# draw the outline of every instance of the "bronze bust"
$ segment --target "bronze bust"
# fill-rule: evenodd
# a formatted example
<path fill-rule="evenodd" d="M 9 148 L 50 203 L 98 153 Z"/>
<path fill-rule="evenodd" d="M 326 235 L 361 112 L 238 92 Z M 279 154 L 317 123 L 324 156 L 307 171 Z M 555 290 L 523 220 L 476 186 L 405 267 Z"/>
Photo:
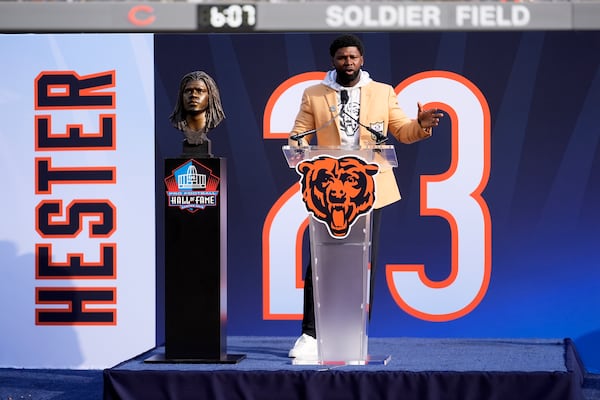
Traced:
<path fill-rule="evenodd" d="M 172 126 L 182 132 L 184 136 L 182 156 L 213 157 L 211 153 L 211 143 L 208 137 L 209 131 L 217 126 L 225 117 L 221 103 L 219 90 L 214 80 L 206 73 L 202 71 L 193 71 L 183 76 L 180 82 L 176 105 L 169 118 Z"/>

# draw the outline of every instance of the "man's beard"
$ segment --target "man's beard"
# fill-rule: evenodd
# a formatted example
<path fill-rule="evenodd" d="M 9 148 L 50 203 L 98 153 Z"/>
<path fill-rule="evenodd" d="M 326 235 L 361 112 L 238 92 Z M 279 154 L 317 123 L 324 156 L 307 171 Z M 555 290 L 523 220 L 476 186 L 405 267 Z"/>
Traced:
<path fill-rule="evenodd" d="M 337 80 L 340 85 L 345 86 L 349 85 L 350 83 L 358 78 L 360 74 L 360 69 L 351 74 L 351 75 L 346 74 L 345 71 L 336 71 L 337 73 Z"/>

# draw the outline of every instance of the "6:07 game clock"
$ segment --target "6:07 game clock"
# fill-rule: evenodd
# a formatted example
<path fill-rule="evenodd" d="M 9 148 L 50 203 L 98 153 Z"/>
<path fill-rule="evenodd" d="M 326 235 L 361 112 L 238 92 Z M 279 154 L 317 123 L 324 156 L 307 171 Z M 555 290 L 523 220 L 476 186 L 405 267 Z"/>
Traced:
<path fill-rule="evenodd" d="M 228 32 L 237 31 L 247 32 L 255 30 L 256 20 L 256 6 L 251 4 L 237 5 L 239 4 L 226 4 L 222 5 L 210 4 L 198 5 L 197 14 L 198 12 L 198 31 L 210 32 L 219 31 L 224 31 Z"/>

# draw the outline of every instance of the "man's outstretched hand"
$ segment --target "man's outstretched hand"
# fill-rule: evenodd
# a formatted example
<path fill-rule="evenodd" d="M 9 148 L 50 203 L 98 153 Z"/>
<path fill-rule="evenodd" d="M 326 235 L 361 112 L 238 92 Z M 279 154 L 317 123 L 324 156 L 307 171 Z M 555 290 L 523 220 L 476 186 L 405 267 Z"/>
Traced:
<path fill-rule="evenodd" d="M 423 110 L 422 104 L 419 102 L 417 102 L 418 110 L 418 121 L 420 125 L 424 129 L 428 129 L 433 127 L 438 126 L 440 118 L 441 118 L 445 115 L 435 108 L 426 110 Z"/>

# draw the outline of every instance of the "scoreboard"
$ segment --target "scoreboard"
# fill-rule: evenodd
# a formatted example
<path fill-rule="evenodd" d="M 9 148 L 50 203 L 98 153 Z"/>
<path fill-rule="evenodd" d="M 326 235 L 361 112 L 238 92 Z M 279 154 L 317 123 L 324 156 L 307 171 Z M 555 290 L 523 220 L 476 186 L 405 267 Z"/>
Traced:
<path fill-rule="evenodd" d="M 314 1 L 298 3 L 243 2 L 237 3 L 145 2 L 12 2 L 0 2 L 0 32 L 8 33 L 19 32 L 43 33 L 54 32 L 183 32 L 255 32 L 396 31 L 546 30 L 596 30 L 600 28 L 600 2 L 470 2 L 451 1 L 363 2 L 326 2 Z"/>

